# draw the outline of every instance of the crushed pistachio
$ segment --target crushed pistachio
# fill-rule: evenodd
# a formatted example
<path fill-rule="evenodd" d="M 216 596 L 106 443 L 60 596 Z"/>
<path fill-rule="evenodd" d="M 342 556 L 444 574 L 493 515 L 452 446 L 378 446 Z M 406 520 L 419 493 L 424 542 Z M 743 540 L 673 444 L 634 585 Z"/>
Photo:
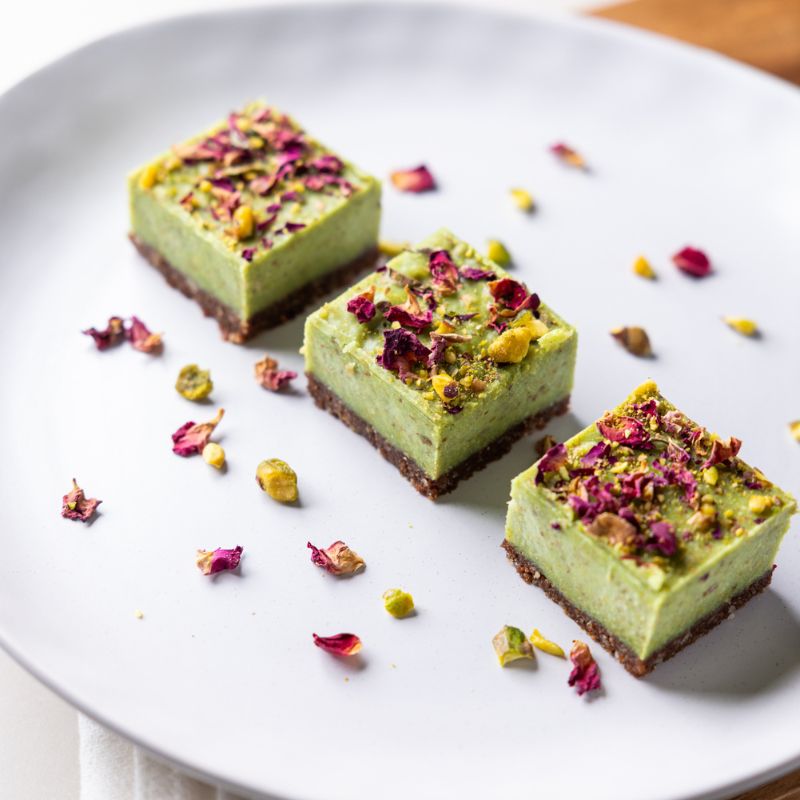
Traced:
<path fill-rule="evenodd" d="M 386 590 L 383 594 L 384 607 L 389 614 L 398 619 L 408 616 L 414 609 L 414 602 L 411 594 L 398 588 Z"/>
<path fill-rule="evenodd" d="M 648 335 L 643 328 L 635 326 L 628 327 L 618 327 L 611 330 L 610 333 L 614 339 L 620 343 L 628 352 L 638 357 L 648 357 L 652 356 L 652 350 Z"/>
<path fill-rule="evenodd" d="M 557 644 L 545 638 L 538 629 L 534 629 L 529 641 L 538 649 L 549 654 L 562 658 L 566 658 L 566 655 L 563 649 Z"/>
<path fill-rule="evenodd" d="M 140 620 L 144 618 L 144 613 L 140 610 L 138 609 L 134 611 L 134 616 L 135 618 Z"/>
<path fill-rule="evenodd" d="M 637 276 L 652 280 L 656 278 L 656 273 L 649 261 L 644 256 L 640 255 L 633 261 L 632 270 Z"/>
<path fill-rule="evenodd" d="M 159 179 L 159 169 L 157 164 L 150 164 L 141 171 L 138 181 L 138 186 L 143 190 L 148 190 L 153 188 Z"/>
<path fill-rule="evenodd" d="M 486 256 L 492 261 L 502 267 L 508 266 L 512 260 L 509 252 L 502 242 L 498 240 L 489 240 L 487 244 Z"/>
<path fill-rule="evenodd" d="M 500 665 L 504 667 L 508 664 L 519 659 L 535 659 L 534 652 L 531 644 L 520 629 L 506 624 L 491 640 Z"/>
<path fill-rule="evenodd" d="M 511 188 L 510 193 L 511 197 L 517 208 L 524 212 L 529 213 L 534 209 L 534 201 L 532 195 L 527 190 L 520 188 Z"/>
<path fill-rule="evenodd" d="M 753 337 L 759 333 L 758 327 L 756 322 L 746 318 L 731 316 L 723 316 L 722 319 L 730 328 L 744 336 Z"/>
<path fill-rule="evenodd" d="M 719 472 L 716 466 L 712 465 L 703 471 L 703 479 L 708 485 L 713 486 L 717 484 L 719 477 Z"/>
<path fill-rule="evenodd" d="M 396 256 L 407 250 L 411 249 L 411 244 L 406 242 L 401 243 L 384 240 L 380 240 L 378 246 L 380 254 L 391 258 Z"/>
<path fill-rule="evenodd" d="M 796 420 L 788 423 L 788 427 L 791 435 L 796 441 L 800 442 L 800 420 Z"/>
<path fill-rule="evenodd" d="M 210 442 L 205 445 L 202 452 L 202 456 L 205 462 L 217 469 L 221 469 L 225 463 L 225 451 L 220 445 L 214 442 Z"/>
<path fill-rule="evenodd" d="M 762 514 L 769 510 L 773 505 L 773 501 L 771 497 L 764 495 L 754 495 L 749 498 L 748 504 L 749 510 L 755 514 Z"/>
<path fill-rule="evenodd" d="M 250 238 L 253 234 L 255 226 L 254 214 L 252 208 L 246 205 L 241 205 L 233 212 L 233 219 L 235 224 L 234 233 L 237 239 L 242 240 Z"/>
<path fill-rule="evenodd" d="M 499 335 L 488 347 L 488 356 L 497 363 L 519 363 L 524 359 L 528 352 L 532 336 L 527 327 L 516 327 L 508 329 Z"/>
<path fill-rule="evenodd" d="M 446 373 L 437 373 L 431 380 L 434 390 L 441 400 L 446 403 L 452 402 L 458 395 L 458 383 Z"/>
<path fill-rule="evenodd" d="M 202 400 L 209 396 L 213 388 L 213 383 L 210 377 L 210 372 L 206 370 L 202 370 L 195 364 L 185 365 L 181 370 L 175 385 L 176 390 L 184 397 L 189 400 L 194 401 Z"/>
<path fill-rule="evenodd" d="M 284 461 L 277 459 L 268 459 L 259 463 L 256 473 L 256 478 L 260 488 L 272 498 L 282 503 L 292 503 L 298 499 L 297 476 L 293 469 Z"/>

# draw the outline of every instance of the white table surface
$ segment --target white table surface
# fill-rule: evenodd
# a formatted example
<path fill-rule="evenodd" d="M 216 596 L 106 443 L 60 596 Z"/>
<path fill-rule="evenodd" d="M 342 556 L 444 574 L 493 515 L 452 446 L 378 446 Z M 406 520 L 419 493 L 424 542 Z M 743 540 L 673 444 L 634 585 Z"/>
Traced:
<path fill-rule="evenodd" d="M 77 716 L 74 709 L 36 681 L 0 650 L 0 797 L 12 800 L 78 800 L 80 793 Z M 226 5 L 218 0 L 89 0 L 73 0 L 69 3 L 47 0 L 42 2 L 17 3 L 0 28 L 0 92 L 4 91 L 38 68 L 86 43 L 111 32 L 163 17 L 218 8 Z M 604 3 L 589 0 L 503 0 L 501 5 L 550 13 L 560 13 L 596 7 Z M 238 0 L 237 5 L 258 5 L 262 3 Z M 497 0 L 482 0 L 487 5 L 498 6 Z"/>

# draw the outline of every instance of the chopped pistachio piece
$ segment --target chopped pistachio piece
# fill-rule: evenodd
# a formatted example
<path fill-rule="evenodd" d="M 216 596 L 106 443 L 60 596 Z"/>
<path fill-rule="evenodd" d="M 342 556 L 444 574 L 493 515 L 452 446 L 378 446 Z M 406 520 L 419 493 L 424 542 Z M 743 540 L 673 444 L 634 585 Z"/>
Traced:
<path fill-rule="evenodd" d="M 557 644 L 545 638 L 538 629 L 534 629 L 532 635 L 531 633 L 530 641 L 536 648 L 551 655 L 563 658 L 567 658 L 563 649 Z"/>
<path fill-rule="evenodd" d="M 383 593 L 384 606 L 387 612 L 396 618 L 403 618 L 412 612 L 414 608 L 414 602 L 411 594 L 398 588 L 388 590 Z"/>
<path fill-rule="evenodd" d="M 788 425 L 790 433 L 796 441 L 800 442 L 800 420 L 796 420 L 789 423 Z"/>
<path fill-rule="evenodd" d="M 256 474 L 256 478 L 259 485 L 271 498 L 283 503 L 295 502 L 298 498 L 297 477 L 293 469 L 284 461 L 277 459 L 268 459 L 259 463 Z"/>
<path fill-rule="evenodd" d="M 652 280 L 656 278 L 656 273 L 649 261 L 645 257 L 640 255 L 634 260 L 632 267 L 633 272 L 640 277 Z"/>
<path fill-rule="evenodd" d="M 138 183 L 140 189 L 147 190 L 153 188 L 159 179 L 159 175 L 158 166 L 155 164 L 151 164 L 143 170 L 139 177 Z"/>
<path fill-rule="evenodd" d="M 508 329 L 491 342 L 488 348 L 488 356 L 497 363 L 519 363 L 524 359 L 528 352 L 532 337 L 531 332 L 527 327 L 522 326 Z"/>
<path fill-rule="evenodd" d="M 522 211 L 528 213 L 534 209 L 534 201 L 532 195 L 527 190 L 520 188 L 511 188 L 510 194 L 515 205 Z"/>
<path fill-rule="evenodd" d="M 253 234 L 255 226 L 254 214 L 251 207 L 246 205 L 240 205 L 233 214 L 234 225 L 235 223 L 234 232 L 237 239 L 242 240 L 250 238 Z"/>
<path fill-rule="evenodd" d="M 610 333 L 614 339 L 618 341 L 628 352 L 638 357 L 648 357 L 652 356 L 652 350 L 648 335 L 643 328 L 635 326 L 629 327 L 620 327 L 612 329 Z"/>
<path fill-rule="evenodd" d="M 410 244 L 406 242 L 402 243 L 395 242 L 384 240 L 380 240 L 378 246 L 379 252 L 383 255 L 389 257 L 394 257 L 401 254 L 403 252 L 412 249 Z"/>
<path fill-rule="evenodd" d="M 489 240 L 487 244 L 486 256 L 500 266 L 505 267 L 511 263 L 511 257 L 509 252 L 503 243 L 498 240 Z"/>
<path fill-rule="evenodd" d="M 500 665 L 504 667 L 513 661 L 520 659 L 534 659 L 534 652 L 531 644 L 520 629 L 506 625 L 493 638 L 492 643 Z"/>
<path fill-rule="evenodd" d="M 214 442 L 210 442 L 203 447 L 202 456 L 205 462 L 217 469 L 221 469 L 225 462 L 225 451 L 220 445 Z"/>
<path fill-rule="evenodd" d="M 758 334 L 758 327 L 756 322 L 746 318 L 730 316 L 723 316 L 723 321 L 731 328 L 735 331 L 745 336 L 751 337 Z"/>
<path fill-rule="evenodd" d="M 443 402 L 448 403 L 455 399 L 458 395 L 458 385 L 456 381 L 446 373 L 437 373 L 431 380 L 434 390 Z"/>
<path fill-rule="evenodd" d="M 213 388 L 213 383 L 210 377 L 210 372 L 206 370 L 201 370 L 195 363 L 182 367 L 175 385 L 176 390 L 184 397 L 189 400 L 196 401 L 204 399 L 209 396 Z"/>

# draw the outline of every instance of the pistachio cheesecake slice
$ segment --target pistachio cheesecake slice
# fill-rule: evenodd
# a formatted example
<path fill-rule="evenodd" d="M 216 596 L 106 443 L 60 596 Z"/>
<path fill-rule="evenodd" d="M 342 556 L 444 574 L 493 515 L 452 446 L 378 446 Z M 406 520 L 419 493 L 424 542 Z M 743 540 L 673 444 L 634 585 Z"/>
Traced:
<path fill-rule="evenodd" d="M 309 388 L 318 406 L 331 412 L 371 442 L 423 494 L 433 499 L 450 490 L 461 480 L 505 453 L 517 438 L 567 410 L 573 379 L 577 340 L 576 331 L 528 289 L 447 230 L 440 230 L 412 249 L 407 249 L 306 319 L 304 348 Z"/>
<path fill-rule="evenodd" d="M 512 481 L 504 547 L 523 579 L 540 587 L 635 676 L 644 675 L 723 621 L 770 583 L 776 553 L 797 507 L 794 499 L 737 456 L 741 442 L 733 437 L 724 441 L 687 418 L 664 398 L 652 381 L 639 386 L 622 404 L 566 442 L 550 448 L 539 461 Z"/>
<path fill-rule="evenodd" d="M 174 147 L 172 151 L 137 169 L 129 177 L 131 239 L 145 258 L 163 274 L 169 283 L 199 303 L 205 314 L 216 318 L 225 339 L 241 343 L 260 330 L 275 326 L 297 314 L 303 307 L 332 289 L 347 284 L 375 264 L 380 213 L 380 182 L 343 160 L 306 133 L 290 116 L 257 101 L 232 114 L 206 132 Z"/>

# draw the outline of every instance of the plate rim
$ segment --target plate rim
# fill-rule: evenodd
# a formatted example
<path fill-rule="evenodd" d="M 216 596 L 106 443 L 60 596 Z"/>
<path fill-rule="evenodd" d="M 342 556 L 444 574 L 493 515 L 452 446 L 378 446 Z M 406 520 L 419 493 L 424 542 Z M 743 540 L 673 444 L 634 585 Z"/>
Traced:
<path fill-rule="evenodd" d="M 306 13 L 367 9 L 397 13 L 417 9 L 432 9 L 452 13 L 468 12 L 489 17 L 509 17 L 568 30 L 579 30 L 635 46 L 648 42 L 662 52 L 682 54 L 680 58 L 694 60 L 700 65 L 750 81 L 758 88 L 777 94 L 787 103 L 794 103 L 800 111 L 800 91 L 790 81 L 718 52 L 656 32 L 606 18 L 593 16 L 588 12 L 524 8 L 508 0 L 496 0 L 488 8 L 485 0 L 385 0 L 379 3 L 372 0 L 271 0 L 261 5 L 244 5 L 167 15 L 117 29 L 87 42 L 47 62 L 0 92 L 0 115 L 18 93 L 26 92 L 36 81 L 49 79 L 51 74 L 84 52 L 135 36 L 145 36 L 154 31 L 194 23 L 208 23 L 216 18 L 291 12 Z M 156 759 L 175 767 L 189 776 L 211 783 L 236 794 L 261 800 L 300 800 L 299 796 L 265 791 L 242 784 L 229 776 L 209 771 L 148 741 L 90 706 L 52 676 L 45 667 L 28 658 L 0 627 L 0 648 L 45 687 L 70 704 L 75 710 L 112 731 Z M 800 746 L 797 755 L 766 768 L 754 775 L 674 798 L 674 800 L 721 800 L 763 785 L 800 768 Z"/>

